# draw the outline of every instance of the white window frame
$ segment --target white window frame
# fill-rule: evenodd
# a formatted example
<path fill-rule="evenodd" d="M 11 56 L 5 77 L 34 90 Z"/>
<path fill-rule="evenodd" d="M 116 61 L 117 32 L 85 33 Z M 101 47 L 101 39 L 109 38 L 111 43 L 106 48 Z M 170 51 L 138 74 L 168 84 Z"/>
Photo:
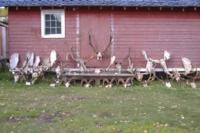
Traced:
<path fill-rule="evenodd" d="M 65 10 L 60 10 L 60 9 L 58 10 L 41 10 L 41 37 L 44 38 L 65 38 Z M 45 15 L 47 14 L 60 14 L 61 16 L 61 34 L 45 34 Z"/>

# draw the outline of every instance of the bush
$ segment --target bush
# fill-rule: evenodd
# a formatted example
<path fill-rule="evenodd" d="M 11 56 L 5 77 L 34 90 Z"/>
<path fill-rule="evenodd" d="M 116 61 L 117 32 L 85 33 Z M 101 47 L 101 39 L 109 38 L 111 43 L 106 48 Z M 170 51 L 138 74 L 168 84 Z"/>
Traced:
<path fill-rule="evenodd" d="M 8 72 L 9 71 L 8 64 L 8 60 L 6 59 L 1 59 L 0 62 L 0 72 Z"/>

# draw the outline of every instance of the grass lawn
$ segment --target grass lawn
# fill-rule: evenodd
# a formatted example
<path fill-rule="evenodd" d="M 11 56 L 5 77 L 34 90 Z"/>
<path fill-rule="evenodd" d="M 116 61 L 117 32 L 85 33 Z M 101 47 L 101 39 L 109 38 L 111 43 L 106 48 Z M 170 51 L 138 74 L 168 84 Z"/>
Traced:
<path fill-rule="evenodd" d="M 87 88 L 83 88 L 78 85 L 66 89 L 64 86 L 53 88 L 49 87 L 48 80 L 31 86 L 26 86 L 22 83 L 14 84 L 7 73 L 0 73 L 0 133 L 72 133 L 85 132 L 94 133 L 98 132 L 107 133 L 164 133 L 200 133 L 200 83 L 198 83 L 198 89 L 192 89 L 183 83 L 174 83 L 172 88 L 168 89 L 159 82 L 155 81 L 149 87 L 144 88 L 137 82 L 133 87 L 129 88 L 118 87 L 108 88 L 99 87 Z"/>

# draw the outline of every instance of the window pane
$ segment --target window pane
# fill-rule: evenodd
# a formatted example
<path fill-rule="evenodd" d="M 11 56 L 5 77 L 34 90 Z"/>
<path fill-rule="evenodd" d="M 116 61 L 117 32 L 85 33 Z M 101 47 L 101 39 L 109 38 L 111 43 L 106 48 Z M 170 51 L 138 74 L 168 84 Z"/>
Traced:
<path fill-rule="evenodd" d="M 45 23 L 46 29 L 47 27 L 50 28 L 50 21 L 46 21 Z"/>
<path fill-rule="evenodd" d="M 56 20 L 55 15 L 53 13 L 51 16 L 51 20 Z"/>
<path fill-rule="evenodd" d="M 45 28 L 45 34 L 50 34 L 50 28 Z"/>
<path fill-rule="evenodd" d="M 56 27 L 56 21 L 51 21 L 51 27 Z"/>
<path fill-rule="evenodd" d="M 55 17 L 56 21 L 62 22 L 61 21 L 61 15 L 59 14 L 55 14 Z"/>
<path fill-rule="evenodd" d="M 61 28 L 57 28 L 57 34 L 61 34 Z"/>
<path fill-rule="evenodd" d="M 45 15 L 45 20 L 50 20 L 50 15 L 48 14 Z"/>
<path fill-rule="evenodd" d="M 61 28 L 61 22 L 58 22 L 57 20 L 57 27 Z"/>
<path fill-rule="evenodd" d="M 51 28 L 51 34 L 56 34 L 56 28 Z"/>

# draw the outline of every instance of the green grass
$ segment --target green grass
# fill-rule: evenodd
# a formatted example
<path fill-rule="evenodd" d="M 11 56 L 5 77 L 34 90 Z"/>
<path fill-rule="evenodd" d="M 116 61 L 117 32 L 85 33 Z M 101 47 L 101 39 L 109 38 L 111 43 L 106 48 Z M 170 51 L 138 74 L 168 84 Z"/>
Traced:
<path fill-rule="evenodd" d="M 155 81 L 149 87 L 144 88 L 139 83 L 135 83 L 135 85 L 130 88 L 117 87 L 109 88 L 97 87 L 87 88 L 83 88 L 78 85 L 73 87 L 67 88 L 63 86 L 54 88 L 49 87 L 48 81 L 41 82 L 31 86 L 26 86 L 22 83 L 14 84 L 9 74 L 7 73 L 0 73 L 0 133 L 62 133 L 76 133 L 80 132 L 95 133 L 99 132 L 102 133 L 159 133 L 200 133 L 200 91 L 199 87 L 200 85 L 198 82 L 198 89 L 192 89 L 183 83 L 174 83 L 172 88 L 168 89 L 159 82 Z"/>

